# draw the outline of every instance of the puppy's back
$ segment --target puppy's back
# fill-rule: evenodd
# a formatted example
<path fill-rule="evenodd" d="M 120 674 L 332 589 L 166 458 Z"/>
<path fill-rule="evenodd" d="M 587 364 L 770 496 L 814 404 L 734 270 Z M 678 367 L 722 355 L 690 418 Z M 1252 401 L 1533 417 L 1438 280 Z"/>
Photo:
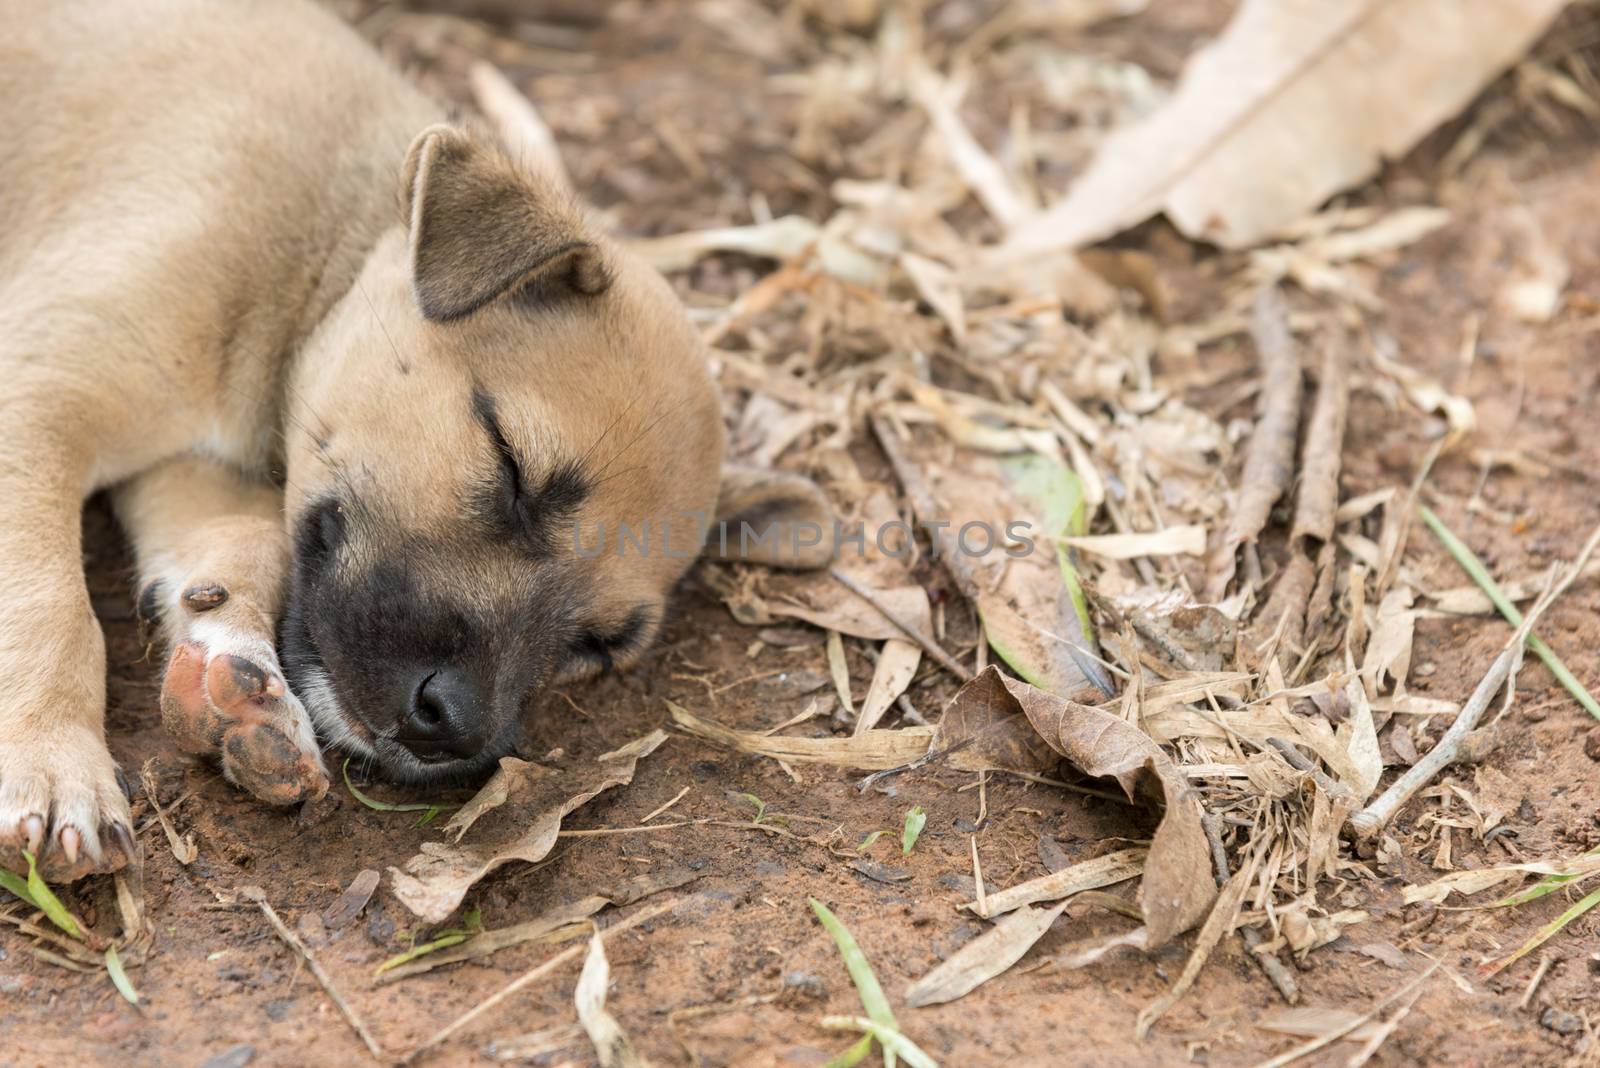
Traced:
<path fill-rule="evenodd" d="M 439 116 L 439 109 L 396 75 L 344 23 L 304 0 L 0 0 L 0 171 L 0 289 L 24 256 L 35 258 L 55 244 L 77 249 L 91 233 L 100 259 L 143 255 L 152 267 L 186 245 L 201 259 L 178 267 L 192 280 L 209 273 L 256 285 L 284 284 L 284 272 L 353 226 L 377 229 L 394 221 L 395 175 L 412 135 Z"/>

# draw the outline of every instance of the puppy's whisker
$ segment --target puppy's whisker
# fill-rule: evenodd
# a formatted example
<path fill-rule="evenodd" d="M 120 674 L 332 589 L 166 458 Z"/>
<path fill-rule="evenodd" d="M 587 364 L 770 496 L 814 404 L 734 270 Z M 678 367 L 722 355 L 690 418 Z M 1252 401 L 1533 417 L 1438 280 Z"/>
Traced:
<path fill-rule="evenodd" d="M 661 412 L 650 422 L 640 429 L 636 435 L 613 454 L 607 462 L 594 476 L 597 480 L 603 478 L 606 472 L 619 457 L 631 451 L 634 446 L 667 418 L 675 414 L 689 403 L 691 398 L 686 397 L 676 405 Z"/>
<path fill-rule="evenodd" d="M 580 466 L 586 469 L 589 461 L 604 442 L 633 408 L 640 398 L 642 394 L 640 387 L 636 381 L 634 391 L 625 405 L 591 444 L 579 460 Z"/>
<path fill-rule="evenodd" d="M 356 285 L 368 307 L 376 324 L 395 356 L 398 367 L 404 367 L 405 361 L 366 290 L 363 282 L 358 275 L 356 279 Z"/>

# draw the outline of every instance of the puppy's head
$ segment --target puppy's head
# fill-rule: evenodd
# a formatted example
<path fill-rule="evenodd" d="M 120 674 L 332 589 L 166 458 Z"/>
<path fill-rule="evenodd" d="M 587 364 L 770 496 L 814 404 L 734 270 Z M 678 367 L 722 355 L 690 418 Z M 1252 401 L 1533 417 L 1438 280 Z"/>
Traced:
<path fill-rule="evenodd" d="M 402 178 L 406 224 L 379 241 L 349 293 L 313 336 L 291 385 L 285 506 L 294 532 L 295 566 L 280 638 L 289 679 L 328 740 L 373 758 L 393 778 L 421 780 L 473 774 L 492 765 L 516 740 L 522 706 L 542 686 L 625 665 L 642 653 L 661 620 L 665 598 L 698 550 L 704 525 L 716 514 L 723 440 L 718 400 L 698 337 L 664 279 L 588 228 L 577 209 L 469 133 L 443 126 L 424 131 L 412 148 Z M 774 493 L 741 502 L 746 510 L 807 497 L 774 482 Z"/>

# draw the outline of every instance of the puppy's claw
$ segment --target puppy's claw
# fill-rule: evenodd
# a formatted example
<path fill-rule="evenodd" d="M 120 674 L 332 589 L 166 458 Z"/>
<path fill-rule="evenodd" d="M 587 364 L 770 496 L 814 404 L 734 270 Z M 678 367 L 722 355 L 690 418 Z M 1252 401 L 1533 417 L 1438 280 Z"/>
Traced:
<path fill-rule="evenodd" d="M 22 831 L 27 840 L 28 851 L 32 853 L 37 858 L 41 852 L 45 834 L 45 823 L 42 816 L 35 814 L 27 816 L 22 822 Z"/>
<path fill-rule="evenodd" d="M 81 838 L 77 828 L 67 825 L 60 830 L 58 836 L 61 850 L 69 867 L 75 867 L 77 863 Z"/>

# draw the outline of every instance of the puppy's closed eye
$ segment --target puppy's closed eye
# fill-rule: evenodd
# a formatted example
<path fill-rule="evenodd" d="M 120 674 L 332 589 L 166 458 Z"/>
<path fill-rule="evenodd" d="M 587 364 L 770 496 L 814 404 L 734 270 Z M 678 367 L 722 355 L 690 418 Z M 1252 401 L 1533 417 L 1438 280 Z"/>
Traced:
<path fill-rule="evenodd" d="M 344 505 L 339 500 L 328 498 L 313 506 L 301 521 L 297 537 L 297 556 L 305 568 L 311 571 L 320 569 L 342 544 L 346 536 L 347 518 Z"/>
<path fill-rule="evenodd" d="M 619 626 L 608 628 L 592 625 L 570 643 L 567 654 L 568 661 L 575 668 L 598 668 L 601 673 L 611 672 L 616 660 L 624 658 L 635 652 L 642 646 L 651 616 L 650 609 L 638 608 Z"/>
<path fill-rule="evenodd" d="M 574 512 L 588 496 L 592 485 L 577 462 L 569 460 L 555 462 L 540 480 L 528 481 L 519 456 L 502 427 L 492 398 L 481 391 L 474 391 L 472 402 L 475 414 L 488 436 L 497 460 L 498 467 L 489 491 L 488 517 L 492 525 L 505 535 L 518 540 L 534 555 L 547 555 L 558 525 Z"/>

